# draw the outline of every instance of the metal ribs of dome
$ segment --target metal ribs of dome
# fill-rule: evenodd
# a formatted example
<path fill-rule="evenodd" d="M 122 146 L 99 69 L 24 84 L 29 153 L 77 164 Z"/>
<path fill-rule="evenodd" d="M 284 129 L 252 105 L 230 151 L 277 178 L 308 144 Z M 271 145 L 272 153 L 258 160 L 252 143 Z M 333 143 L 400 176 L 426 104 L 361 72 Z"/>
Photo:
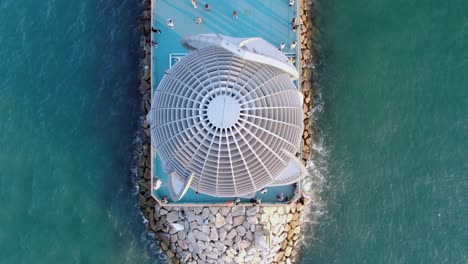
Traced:
<path fill-rule="evenodd" d="M 274 182 L 287 167 L 291 158 L 298 150 L 303 129 L 303 121 L 302 96 L 295 87 L 288 73 L 272 66 L 242 59 L 225 49 L 215 46 L 199 47 L 190 53 L 166 72 L 155 93 L 150 114 L 151 133 L 155 148 L 169 174 L 175 172 L 183 177 L 188 178 L 193 176 L 190 187 L 200 192 L 215 196 L 233 197 L 250 194 Z"/>

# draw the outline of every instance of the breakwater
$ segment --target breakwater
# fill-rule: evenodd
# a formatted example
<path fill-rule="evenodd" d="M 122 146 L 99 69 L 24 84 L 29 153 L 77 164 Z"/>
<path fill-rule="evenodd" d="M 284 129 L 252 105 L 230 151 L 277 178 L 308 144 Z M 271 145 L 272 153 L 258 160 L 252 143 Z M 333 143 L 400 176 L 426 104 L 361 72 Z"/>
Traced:
<path fill-rule="evenodd" d="M 141 29 L 142 35 L 140 39 L 141 54 L 140 67 L 140 83 L 139 90 L 142 96 L 141 107 L 141 131 L 140 135 L 141 143 L 138 150 L 138 175 L 139 203 L 143 214 L 147 221 L 147 231 L 154 233 L 160 244 L 161 249 L 165 251 L 172 263 L 291 263 L 295 261 L 298 255 L 302 236 L 301 231 L 303 220 L 309 200 L 302 198 L 293 203 L 282 206 L 240 206 L 216 205 L 208 206 L 186 207 L 162 206 L 151 195 L 151 143 L 149 126 L 146 120 L 146 116 L 151 106 L 151 1 L 145 0 L 143 4 L 143 12 L 141 22 Z M 301 1 L 298 15 L 301 27 L 300 49 L 301 71 L 302 76 L 300 86 L 304 95 L 304 130 L 302 138 L 302 157 L 305 164 L 310 160 L 313 133 L 312 126 L 313 90 L 312 86 L 313 70 L 313 56 L 312 52 L 313 28 L 310 17 L 312 3 L 308 1 Z"/>
<path fill-rule="evenodd" d="M 163 207 L 157 205 L 150 209 L 150 215 L 148 225 L 149 229 L 156 234 L 162 248 L 173 263 L 211 263 L 291 263 L 296 259 L 301 236 L 301 213 L 304 207 L 302 202 L 289 205 L 272 207 L 266 206 L 231 206 Z"/>

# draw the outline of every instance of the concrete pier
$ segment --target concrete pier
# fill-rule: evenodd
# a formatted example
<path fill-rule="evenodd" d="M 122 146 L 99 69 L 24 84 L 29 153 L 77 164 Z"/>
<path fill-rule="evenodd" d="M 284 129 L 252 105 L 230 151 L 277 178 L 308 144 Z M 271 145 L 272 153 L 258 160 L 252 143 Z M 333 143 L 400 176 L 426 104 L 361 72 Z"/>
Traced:
<path fill-rule="evenodd" d="M 172 263 L 294 263 L 299 253 L 301 238 L 302 220 L 309 201 L 302 198 L 294 203 L 281 206 L 248 206 L 244 205 L 232 206 L 217 206 L 165 207 L 156 202 L 151 195 L 151 168 L 152 164 L 151 153 L 151 142 L 149 126 L 145 117 L 151 106 L 151 17 L 151 0 L 144 0 L 141 27 L 142 35 L 140 39 L 141 55 L 140 85 L 138 89 L 142 95 L 141 108 L 142 113 L 140 138 L 141 144 L 138 150 L 139 202 L 143 214 L 148 221 L 147 228 L 149 232 L 153 232 Z M 310 158 L 313 141 L 313 125 L 312 113 L 314 93 L 313 85 L 313 43 L 315 32 L 312 22 L 312 1 L 304 0 L 300 2 L 299 18 L 301 27 L 298 57 L 301 61 L 301 86 L 304 97 L 304 130 L 302 138 L 302 159 L 306 165 Z"/>

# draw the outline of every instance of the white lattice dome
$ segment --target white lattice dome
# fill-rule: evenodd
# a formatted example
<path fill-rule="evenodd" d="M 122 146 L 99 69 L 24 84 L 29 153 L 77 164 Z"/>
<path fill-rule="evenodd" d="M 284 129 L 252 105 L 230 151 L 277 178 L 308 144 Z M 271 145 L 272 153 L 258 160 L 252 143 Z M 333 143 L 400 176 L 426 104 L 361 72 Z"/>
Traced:
<path fill-rule="evenodd" d="M 294 67 L 282 53 L 262 39 L 238 39 L 215 35 L 198 35 L 184 38 L 183 45 L 192 51 L 167 71 L 155 92 L 149 117 L 153 144 L 167 171 L 170 175 L 173 196 L 179 199 L 189 186 L 199 192 L 215 196 L 231 197 L 248 195 L 270 185 L 280 185 L 294 182 L 305 176 L 305 168 L 295 156 L 299 149 L 303 126 L 302 94 L 296 89 L 292 79 L 298 77 Z"/>

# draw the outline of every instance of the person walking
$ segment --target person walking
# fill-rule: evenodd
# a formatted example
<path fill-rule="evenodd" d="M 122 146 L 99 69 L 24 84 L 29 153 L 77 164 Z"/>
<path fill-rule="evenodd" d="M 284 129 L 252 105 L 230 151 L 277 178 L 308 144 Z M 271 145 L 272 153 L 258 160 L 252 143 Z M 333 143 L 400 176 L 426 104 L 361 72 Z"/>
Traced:
<path fill-rule="evenodd" d="M 157 29 L 153 27 L 151 29 L 153 33 L 160 34 L 162 33 L 160 29 Z"/>
<path fill-rule="evenodd" d="M 171 28 L 174 28 L 175 26 L 175 25 L 172 19 L 168 19 L 167 22 L 167 26 Z"/>
<path fill-rule="evenodd" d="M 297 44 L 297 42 L 295 41 L 291 43 L 290 48 L 292 50 L 294 50 L 296 48 Z"/>
<path fill-rule="evenodd" d="M 205 10 L 208 12 L 210 12 L 210 5 L 209 4 L 205 4 Z"/>
<path fill-rule="evenodd" d="M 238 12 L 236 9 L 233 13 L 233 19 L 237 19 L 236 20 L 238 19 Z"/>
<path fill-rule="evenodd" d="M 285 44 L 286 43 L 282 42 L 279 49 L 281 51 L 283 51 L 284 47 L 285 49 Z"/>
<path fill-rule="evenodd" d="M 197 17 L 196 20 L 196 24 L 201 24 L 202 22 L 202 18 L 201 17 Z"/>

